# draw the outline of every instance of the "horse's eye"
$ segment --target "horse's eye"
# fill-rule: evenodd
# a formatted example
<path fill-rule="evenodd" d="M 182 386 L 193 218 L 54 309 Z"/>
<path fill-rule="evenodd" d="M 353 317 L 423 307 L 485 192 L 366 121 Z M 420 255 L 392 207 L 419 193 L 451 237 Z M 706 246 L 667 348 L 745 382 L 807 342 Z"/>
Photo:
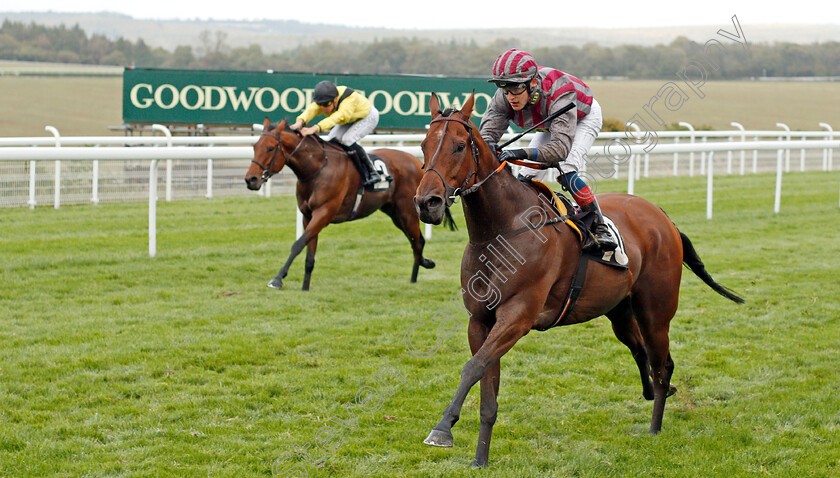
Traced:
<path fill-rule="evenodd" d="M 461 152 L 464 151 L 466 144 L 465 142 L 459 142 L 456 147 L 455 151 L 457 152 Z"/>
<path fill-rule="evenodd" d="M 273 152 L 275 148 L 274 146 L 269 146 L 271 147 L 268 147 L 267 151 L 269 152 Z"/>

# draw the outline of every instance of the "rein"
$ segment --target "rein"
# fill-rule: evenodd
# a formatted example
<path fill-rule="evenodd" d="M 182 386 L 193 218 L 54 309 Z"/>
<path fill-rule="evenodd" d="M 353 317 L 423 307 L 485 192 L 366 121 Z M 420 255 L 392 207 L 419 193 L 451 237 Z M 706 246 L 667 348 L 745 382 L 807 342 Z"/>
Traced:
<path fill-rule="evenodd" d="M 507 160 L 507 162 L 516 165 L 533 169 L 550 169 L 559 163 L 540 163 L 526 162 L 521 160 L 517 160 L 513 159 L 514 160 Z"/>
<path fill-rule="evenodd" d="M 442 182 L 445 190 L 445 201 L 446 207 L 450 207 L 454 203 L 457 196 L 465 196 L 475 192 L 489 179 L 507 165 L 507 161 L 503 161 L 500 166 L 479 182 L 477 179 L 472 186 L 467 187 L 467 184 L 477 176 L 479 161 L 479 151 L 473 136 L 473 124 L 455 117 L 441 115 L 431 121 L 431 123 L 440 122 L 444 122 L 444 128 L 441 134 L 441 139 L 424 174 L 432 171 L 438 175 Z M 469 174 L 460 187 L 456 188 L 449 185 L 442 175 L 435 167 L 435 162 L 441 149 L 449 122 L 454 122 L 464 125 L 469 134 L 472 159 L 472 164 Z"/>
<path fill-rule="evenodd" d="M 306 137 L 303 137 L 301 140 L 288 156 L 283 149 L 282 141 L 282 137 L 275 135 L 270 132 L 262 132 L 260 136 L 268 136 L 273 138 L 278 141 L 278 144 L 273 157 L 268 166 L 264 166 L 260 163 L 252 159 L 252 163 L 257 165 L 262 171 L 261 180 L 266 181 L 279 172 L 279 171 L 272 172 L 274 165 L 278 158 L 278 157 L 282 155 L 284 164 L 288 162 L 288 159 L 294 155 L 303 143 Z M 326 166 L 328 161 L 328 157 L 326 154 L 326 149 L 324 149 L 324 162 L 317 171 L 305 178 L 297 178 L 301 182 L 306 182 L 317 176 Z"/>

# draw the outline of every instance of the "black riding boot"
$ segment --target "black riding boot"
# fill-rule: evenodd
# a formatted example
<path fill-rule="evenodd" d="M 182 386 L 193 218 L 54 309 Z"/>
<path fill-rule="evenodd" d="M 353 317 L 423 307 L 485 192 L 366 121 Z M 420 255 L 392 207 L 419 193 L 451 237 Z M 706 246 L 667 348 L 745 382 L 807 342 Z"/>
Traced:
<path fill-rule="evenodd" d="M 369 186 L 378 183 L 381 179 L 379 172 L 375 168 L 372 162 L 363 147 L 362 147 L 357 143 L 355 143 L 347 148 L 351 155 L 352 154 L 356 156 L 361 167 L 364 178 L 364 186 Z"/>
<path fill-rule="evenodd" d="M 603 215 L 598 204 L 597 199 L 593 198 L 592 202 L 586 205 L 581 207 L 582 211 L 591 212 L 595 213 L 595 220 L 592 225 L 592 231 L 596 244 L 601 250 L 606 251 L 615 250 L 618 246 L 618 242 L 611 232 L 609 228 L 605 225 Z"/>

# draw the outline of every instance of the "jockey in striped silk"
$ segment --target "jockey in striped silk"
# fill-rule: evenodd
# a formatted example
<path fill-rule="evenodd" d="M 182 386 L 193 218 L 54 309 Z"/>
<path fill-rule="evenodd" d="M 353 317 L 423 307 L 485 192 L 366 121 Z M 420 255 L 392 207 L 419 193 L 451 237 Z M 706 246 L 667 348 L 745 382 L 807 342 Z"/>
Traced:
<path fill-rule="evenodd" d="M 601 129 L 602 121 L 601 109 L 588 86 L 580 79 L 556 69 L 539 66 L 529 53 L 514 48 L 500 55 L 493 65 L 491 81 L 499 87 L 481 121 L 479 129 L 483 138 L 499 156 L 499 160 L 517 159 L 543 163 L 554 163 L 560 172 L 558 181 L 573 197 L 582 210 L 593 212 L 596 217 L 592 230 L 597 246 L 604 250 L 613 250 L 619 244 L 604 223 L 603 216 L 594 193 L 577 172 L 583 167 L 587 155 Z M 527 148 L 497 151 L 496 144 L 511 123 L 523 128 L 530 128 L 569 103 L 573 103 L 575 107 L 554 119 L 537 132 Z M 542 179 L 546 171 L 523 168 L 520 177 Z"/>

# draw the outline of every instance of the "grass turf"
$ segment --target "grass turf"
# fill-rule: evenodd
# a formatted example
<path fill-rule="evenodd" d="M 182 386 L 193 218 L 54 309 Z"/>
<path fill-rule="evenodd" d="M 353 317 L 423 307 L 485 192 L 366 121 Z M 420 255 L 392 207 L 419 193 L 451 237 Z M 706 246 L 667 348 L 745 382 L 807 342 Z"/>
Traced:
<path fill-rule="evenodd" d="M 678 393 L 668 401 L 661 435 L 647 435 L 652 405 L 644 399 L 630 352 L 614 338 L 606 318 L 526 336 L 502 360 L 500 407 L 487 471 L 470 471 L 478 429 L 478 389 L 468 395 L 452 449 L 427 448 L 422 442 L 449 402 L 469 353 L 464 327 L 442 340 L 430 358 L 408 353 L 404 334 L 417 320 L 430 321 L 458 291 L 460 256 L 467 238 L 459 205 L 452 209 L 462 229 L 452 233 L 437 227 L 425 251 L 439 266 L 420 272 L 418 284 L 409 284 L 411 256 L 407 241 L 382 213 L 354 223 L 330 226 L 321 235 L 311 292 L 300 292 L 304 257 L 298 257 L 281 292 L 264 287 L 286 259 L 294 234 L 294 205 L 291 197 L 222 199 L 159 203 L 157 258 L 147 255 L 147 209 L 144 203 L 5 210 L 0 215 L 0 325 L 0 476 L 271 476 L 315 476 L 665 476 L 836 476 L 840 470 L 837 346 L 840 341 L 837 173 L 786 174 L 781 215 L 772 214 L 774 175 L 716 178 L 715 218 L 705 220 L 704 178 L 666 178 L 636 182 L 636 192 L 661 206 L 692 240 L 714 278 L 748 299 L 741 307 L 715 294 L 686 270 L 679 309 L 670 329 Z M 393 379 L 376 382 L 375 373 L 395 369 L 405 381 Z M 623 190 L 623 182 L 604 181 L 598 191 Z M 429 346 L 435 338 L 428 333 L 415 336 Z M 327 425 L 338 431 L 333 437 L 323 434 Z"/>

